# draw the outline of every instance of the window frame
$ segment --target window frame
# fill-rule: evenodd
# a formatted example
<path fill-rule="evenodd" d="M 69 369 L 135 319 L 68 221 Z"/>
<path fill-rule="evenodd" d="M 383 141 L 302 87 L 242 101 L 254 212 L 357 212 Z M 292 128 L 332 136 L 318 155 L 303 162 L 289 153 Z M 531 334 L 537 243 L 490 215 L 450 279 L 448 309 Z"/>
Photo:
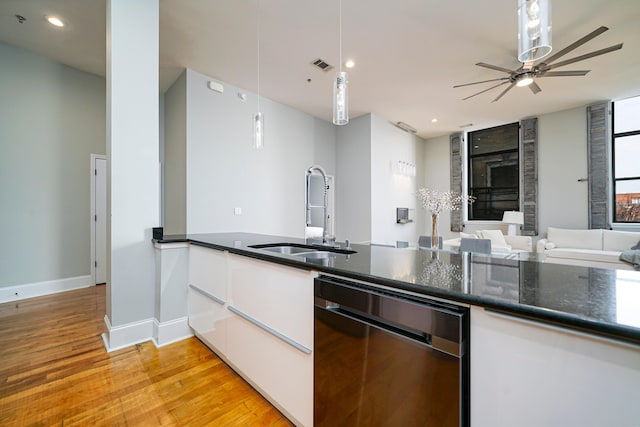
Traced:
<path fill-rule="evenodd" d="M 615 153 L 616 143 L 616 139 L 631 136 L 640 136 L 640 123 L 638 124 L 639 128 L 637 130 L 615 133 L 615 114 L 616 102 L 614 101 L 611 106 L 611 153 L 611 175 L 612 193 L 611 197 L 613 209 L 612 210 L 613 222 L 620 224 L 640 224 L 640 220 L 636 221 L 624 221 L 617 218 L 617 196 L 616 185 L 618 181 L 623 181 L 640 180 L 640 175 L 632 177 L 616 178 L 616 158 Z"/>
<path fill-rule="evenodd" d="M 517 178 L 516 196 L 516 210 L 520 210 L 522 195 L 522 154 L 521 149 L 522 145 L 521 122 L 512 122 L 505 124 L 466 132 L 466 140 L 465 149 L 466 164 L 465 191 L 468 195 L 472 196 L 472 186 L 473 170 L 472 166 L 474 158 L 515 153 L 517 157 L 515 160 L 508 160 L 508 162 L 514 161 L 517 168 Z M 472 134 L 480 132 L 500 128 L 505 128 L 514 126 L 517 130 L 517 143 L 515 148 L 472 155 L 472 149 L 473 139 Z M 465 212 L 466 222 L 473 222 L 477 223 L 486 222 L 502 222 L 502 215 L 498 218 L 472 218 L 473 206 L 467 206 Z"/>

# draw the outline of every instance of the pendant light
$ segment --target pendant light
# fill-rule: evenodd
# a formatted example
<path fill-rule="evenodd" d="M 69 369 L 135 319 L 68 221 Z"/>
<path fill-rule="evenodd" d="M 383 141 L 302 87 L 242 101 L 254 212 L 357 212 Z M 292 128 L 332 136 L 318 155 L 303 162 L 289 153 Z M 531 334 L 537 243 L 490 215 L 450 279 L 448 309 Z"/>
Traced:
<path fill-rule="evenodd" d="M 260 1 L 257 0 L 257 76 L 257 95 L 258 111 L 253 117 L 253 141 L 252 146 L 256 149 L 262 149 L 264 146 L 264 118 L 260 108 L 260 36 Z"/>
<path fill-rule="evenodd" d="M 344 125 L 349 122 L 348 107 L 348 88 L 347 73 L 342 70 L 342 0 L 339 0 L 339 62 L 340 60 L 339 71 L 334 82 L 333 99 L 333 123 L 336 125 Z"/>
<path fill-rule="evenodd" d="M 551 0 L 518 0 L 518 60 L 524 63 L 537 61 L 548 55 L 552 51 L 551 38 Z"/>

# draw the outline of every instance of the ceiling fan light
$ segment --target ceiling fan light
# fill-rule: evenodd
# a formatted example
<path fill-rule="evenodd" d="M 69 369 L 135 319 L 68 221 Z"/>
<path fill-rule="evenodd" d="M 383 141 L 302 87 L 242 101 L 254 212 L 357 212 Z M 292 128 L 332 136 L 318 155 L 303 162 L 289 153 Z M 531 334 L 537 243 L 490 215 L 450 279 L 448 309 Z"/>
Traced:
<path fill-rule="evenodd" d="M 551 38 L 551 0 L 518 0 L 518 60 L 523 63 L 537 61 L 548 55 L 552 51 Z"/>
<path fill-rule="evenodd" d="M 516 86 L 520 87 L 524 87 L 530 85 L 534 81 L 533 77 L 529 76 L 528 74 L 517 80 Z"/>

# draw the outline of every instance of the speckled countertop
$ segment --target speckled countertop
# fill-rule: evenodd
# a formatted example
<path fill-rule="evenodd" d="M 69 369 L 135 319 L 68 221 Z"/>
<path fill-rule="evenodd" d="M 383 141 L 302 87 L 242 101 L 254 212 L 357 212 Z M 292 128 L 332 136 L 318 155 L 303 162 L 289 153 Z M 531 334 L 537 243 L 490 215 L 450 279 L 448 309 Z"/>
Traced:
<path fill-rule="evenodd" d="M 340 276 L 461 303 L 478 306 L 515 316 L 640 345 L 640 272 L 581 267 L 540 262 L 511 260 L 475 255 L 427 251 L 363 245 L 352 245 L 352 249 L 358 252 L 350 255 L 337 254 L 327 259 L 308 259 L 298 256 L 277 254 L 248 246 L 271 243 L 305 243 L 304 239 L 248 233 L 215 233 L 166 236 L 157 243 L 167 243 L 188 241 L 194 244 L 298 268 L 309 269 Z"/>

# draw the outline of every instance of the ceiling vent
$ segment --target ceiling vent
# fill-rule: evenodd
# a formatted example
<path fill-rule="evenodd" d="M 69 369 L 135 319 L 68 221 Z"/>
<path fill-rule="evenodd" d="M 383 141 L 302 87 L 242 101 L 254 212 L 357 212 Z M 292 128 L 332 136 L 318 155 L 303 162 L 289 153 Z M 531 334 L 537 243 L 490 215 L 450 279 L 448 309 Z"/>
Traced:
<path fill-rule="evenodd" d="M 396 123 L 395 122 L 395 126 L 409 133 L 414 134 L 418 131 L 417 130 L 409 125 L 401 121 L 400 121 Z"/>
<path fill-rule="evenodd" d="M 325 61 L 319 58 L 315 60 L 310 63 L 315 66 L 321 70 L 326 72 L 330 70 L 334 67 Z"/>

